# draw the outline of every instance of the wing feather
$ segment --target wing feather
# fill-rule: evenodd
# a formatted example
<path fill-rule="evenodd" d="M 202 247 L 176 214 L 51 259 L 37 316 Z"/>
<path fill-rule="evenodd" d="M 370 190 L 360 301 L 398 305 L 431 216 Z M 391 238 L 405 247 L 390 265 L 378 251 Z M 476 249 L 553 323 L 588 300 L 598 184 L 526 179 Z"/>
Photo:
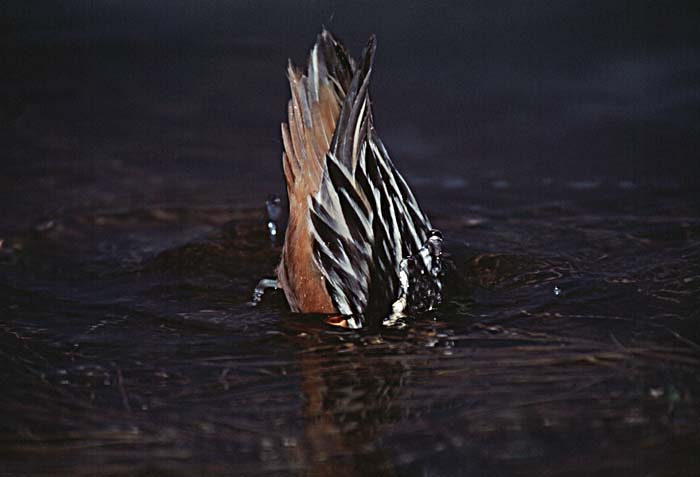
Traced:
<path fill-rule="evenodd" d="M 312 199 L 309 206 L 315 255 L 333 303 L 341 314 L 361 314 L 375 310 L 386 311 L 397 297 L 399 289 L 399 268 L 402 259 L 417 252 L 426 238 L 431 225 L 404 180 L 395 168 L 374 129 L 368 90 L 375 50 L 375 41 L 373 36 L 369 41 L 347 91 L 329 151 L 325 158 L 325 166 L 319 190 Z"/>
<path fill-rule="evenodd" d="M 335 310 L 313 251 L 310 229 L 313 225 L 309 223 L 308 198 L 318 192 L 325 167 L 325 156 L 329 150 L 344 97 L 351 80 L 354 64 L 340 43 L 324 30 L 319 36 L 310 54 L 306 75 L 289 64 L 288 75 L 291 97 L 287 109 L 287 123 L 281 126 L 284 149 L 282 160 L 290 206 L 287 230 L 280 264 L 277 269 L 278 280 L 293 311 L 330 313 Z"/>

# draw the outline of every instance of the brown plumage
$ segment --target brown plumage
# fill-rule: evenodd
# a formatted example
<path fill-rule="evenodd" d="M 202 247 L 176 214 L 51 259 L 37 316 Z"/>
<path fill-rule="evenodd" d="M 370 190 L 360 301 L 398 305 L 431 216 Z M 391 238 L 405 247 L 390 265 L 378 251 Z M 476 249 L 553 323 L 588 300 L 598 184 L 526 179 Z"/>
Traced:
<path fill-rule="evenodd" d="M 336 312 L 319 267 L 314 258 L 309 221 L 308 198 L 318 192 L 324 169 L 325 157 L 329 150 L 342 104 L 342 99 L 335 90 L 330 77 L 323 71 L 319 71 L 318 97 L 310 93 L 313 89 L 306 84 L 311 80 L 290 63 L 288 67 L 288 78 L 292 97 L 288 104 L 288 123 L 282 123 L 281 128 L 284 149 L 282 161 L 290 207 L 289 218 L 281 260 L 277 273 L 280 284 L 285 293 L 292 310 L 296 312 L 332 314 Z M 335 40 L 325 30 L 319 38 L 319 42 L 335 45 Z M 310 55 L 319 55 L 318 43 Z"/>
<path fill-rule="evenodd" d="M 375 50 L 374 37 L 370 38 L 359 64 L 355 64 L 343 46 L 325 29 L 319 36 L 311 52 L 305 74 L 289 64 L 288 73 L 291 96 L 288 106 L 288 122 L 282 124 L 283 166 L 289 200 L 289 220 L 280 264 L 277 269 L 277 279 L 293 312 L 335 314 L 360 317 L 352 326 L 360 326 L 365 312 L 402 311 L 406 308 L 430 309 L 440 302 L 441 294 L 440 235 L 431 231 L 430 222 L 420 208 L 407 184 L 395 168 L 374 128 L 368 90 Z"/>

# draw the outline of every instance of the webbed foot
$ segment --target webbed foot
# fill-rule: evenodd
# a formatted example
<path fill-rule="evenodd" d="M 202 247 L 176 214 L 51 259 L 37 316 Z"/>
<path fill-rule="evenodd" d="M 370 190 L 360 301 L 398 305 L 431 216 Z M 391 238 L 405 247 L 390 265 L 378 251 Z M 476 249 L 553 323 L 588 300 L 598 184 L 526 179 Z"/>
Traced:
<path fill-rule="evenodd" d="M 276 279 L 266 278 L 262 278 L 258 283 L 253 292 L 252 300 L 249 303 L 250 306 L 257 306 L 261 301 L 264 294 L 266 290 L 270 289 L 278 289 L 279 287 L 278 281 Z"/>

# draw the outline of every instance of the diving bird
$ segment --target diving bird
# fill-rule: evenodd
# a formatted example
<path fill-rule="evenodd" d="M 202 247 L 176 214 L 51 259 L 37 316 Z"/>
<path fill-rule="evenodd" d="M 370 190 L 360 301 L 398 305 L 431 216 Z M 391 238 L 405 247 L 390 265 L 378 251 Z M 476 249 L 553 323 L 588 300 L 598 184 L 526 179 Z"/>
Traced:
<path fill-rule="evenodd" d="M 324 28 L 311 51 L 305 73 L 289 63 L 288 77 L 291 94 L 287 109 L 288 119 L 281 126 L 284 149 L 282 161 L 289 202 L 289 219 L 277 275 L 277 285 L 283 290 L 292 311 L 356 317 L 351 323 L 362 323 L 356 319 L 368 314 L 433 309 L 442 300 L 442 235 L 434 230 L 406 182 L 396 169 L 374 127 L 371 103 L 368 92 L 376 46 L 375 36 L 370 37 L 359 62 L 354 60 L 343 45 Z"/>

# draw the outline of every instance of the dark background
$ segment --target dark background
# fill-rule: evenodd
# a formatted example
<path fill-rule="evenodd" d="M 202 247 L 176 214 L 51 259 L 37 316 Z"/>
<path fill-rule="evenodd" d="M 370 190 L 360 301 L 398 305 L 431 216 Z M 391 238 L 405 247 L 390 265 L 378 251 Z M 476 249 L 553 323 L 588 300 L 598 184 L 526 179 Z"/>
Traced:
<path fill-rule="evenodd" d="M 376 2 L 202 1 L 8 2 L 2 6 L 0 116 L 2 120 L 2 197 L 12 210 L 0 220 L 0 226 L 13 229 L 58 207 L 125 206 L 153 203 L 228 203 L 242 198 L 261 201 L 268 192 L 282 192 L 279 127 L 288 97 L 285 75 L 287 57 L 301 65 L 322 24 L 328 26 L 357 56 L 370 33 L 376 33 L 379 44 L 372 89 L 378 128 L 400 168 L 416 187 L 436 185 L 474 190 L 493 184 L 530 186 L 536 191 L 554 182 L 584 190 L 602 184 L 693 192 L 698 184 L 700 85 L 699 16 L 693 2 Z"/>

